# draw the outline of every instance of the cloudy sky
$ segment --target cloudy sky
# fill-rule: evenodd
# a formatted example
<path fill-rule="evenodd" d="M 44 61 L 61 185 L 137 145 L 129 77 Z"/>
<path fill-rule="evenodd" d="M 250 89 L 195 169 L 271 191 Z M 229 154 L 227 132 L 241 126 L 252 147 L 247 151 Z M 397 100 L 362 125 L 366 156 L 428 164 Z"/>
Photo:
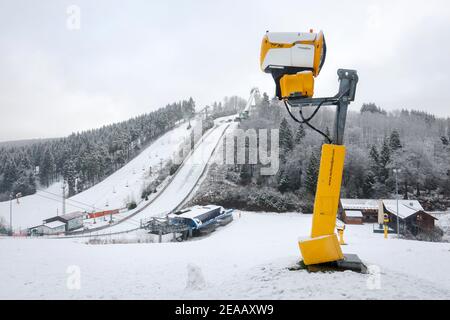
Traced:
<path fill-rule="evenodd" d="M 337 88 L 336 70 L 341 67 L 357 69 L 360 77 L 356 102 L 351 106 L 358 110 L 362 102 L 375 102 L 387 110 L 399 108 L 421 109 L 443 116 L 450 116 L 450 5 L 445 1 L 305 1 L 301 0 L 285 1 L 231 1 L 174 0 L 170 1 L 70 0 L 0 0 L 0 141 L 42 137 L 56 137 L 118 121 L 152 110 L 171 102 L 192 96 L 200 107 L 234 93 L 246 97 L 252 87 L 256 86 L 272 95 L 275 88 L 270 75 L 262 73 L 259 68 L 260 41 L 266 31 L 307 31 L 311 28 L 324 31 L 328 46 L 327 61 L 316 83 L 316 95 L 333 95 Z M 78 29 L 72 5 L 80 9 L 80 24 Z"/>

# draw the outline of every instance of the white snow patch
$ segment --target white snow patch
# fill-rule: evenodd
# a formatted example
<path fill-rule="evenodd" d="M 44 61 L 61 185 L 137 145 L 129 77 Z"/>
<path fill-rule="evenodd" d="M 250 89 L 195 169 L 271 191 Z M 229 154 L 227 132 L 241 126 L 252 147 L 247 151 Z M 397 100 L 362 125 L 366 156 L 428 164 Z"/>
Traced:
<path fill-rule="evenodd" d="M 85 240 L 61 239 L 20 239 L 0 238 L 0 260 L 9 262 L 0 264 L 0 299 L 235 299 L 448 299 L 450 295 L 450 244 L 402 240 L 390 235 L 386 241 L 381 234 L 372 233 L 372 225 L 347 225 L 344 236 L 346 244 L 343 248 L 344 253 L 356 253 L 373 270 L 371 275 L 351 272 L 323 273 L 309 273 L 305 271 L 290 271 L 287 269 L 301 259 L 296 238 L 310 234 L 311 215 L 293 214 L 251 213 L 243 212 L 235 215 L 235 220 L 227 226 L 219 229 L 207 237 L 187 242 L 91 245 L 86 245 Z M 67 268 L 74 265 L 79 267 L 81 274 L 81 290 L 67 289 Z M 186 288 L 199 287 L 195 290 Z"/>

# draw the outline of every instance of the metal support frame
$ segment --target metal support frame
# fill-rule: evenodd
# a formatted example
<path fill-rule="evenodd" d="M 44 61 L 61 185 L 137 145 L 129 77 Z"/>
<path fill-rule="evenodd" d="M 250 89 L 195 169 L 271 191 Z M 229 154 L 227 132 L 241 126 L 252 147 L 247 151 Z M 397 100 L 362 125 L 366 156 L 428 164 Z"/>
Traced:
<path fill-rule="evenodd" d="M 292 97 L 288 99 L 289 103 L 292 107 L 296 107 L 323 106 L 337 105 L 334 127 L 333 130 L 333 144 L 342 145 L 345 129 L 348 106 L 350 102 L 354 101 L 357 83 L 359 78 L 356 70 L 344 69 L 338 69 L 337 74 L 340 82 L 339 91 L 334 97 L 316 98 L 310 98 Z"/>
<path fill-rule="evenodd" d="M 297 96 L 290 97 L 288 100 L 290 107 L 300 107 L 317 106 L 312 116 L 323 106 L 335 105 L 336 109 L 334 125 L 331 142 L 322 146 L 322 152 L 314 208 L 311 237 L 298 242 L 303 259 L 302 263 L 309 271 L 337 270 L 352 270 L 365 273 L 367 268 L 356 255 L 343 254 L 334 230 L 335 226 L 345 155 L 345 148 L 343 144 L 348 107 L 349 103 L 354 100 L 358 78 L 356 70 L 339 69 L 337 73 L 339 80 L 339 91 L 334 97 L 316 98 L 304 98 Z M 310 121 L 304 119 L 301 113 L 302 121 Z"/>

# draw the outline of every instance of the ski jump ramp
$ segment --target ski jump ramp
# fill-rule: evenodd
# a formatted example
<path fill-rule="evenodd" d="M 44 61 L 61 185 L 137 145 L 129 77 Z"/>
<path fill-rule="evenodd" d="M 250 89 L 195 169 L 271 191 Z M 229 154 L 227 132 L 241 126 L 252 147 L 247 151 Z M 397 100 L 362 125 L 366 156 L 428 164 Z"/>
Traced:
<path fill-rule="evenodd" d="M 140 229 L 140 221 L 152 217 L 162 216 L 174 210 L 187 199 L 203 175 L 216 148 L 222 140 L 227 130 L 232 124 L 222 121 L 203 135 L 199 143 L 182 164 L 170 182 L 149 204 L 126 217 L 115 224 L 98 230 L 87 230 L 78 235 L 69 235 L 61 238 L 76 237 L 86 237 L 107 236 L 115 234 L 126 233 L 132 232 Z"/>

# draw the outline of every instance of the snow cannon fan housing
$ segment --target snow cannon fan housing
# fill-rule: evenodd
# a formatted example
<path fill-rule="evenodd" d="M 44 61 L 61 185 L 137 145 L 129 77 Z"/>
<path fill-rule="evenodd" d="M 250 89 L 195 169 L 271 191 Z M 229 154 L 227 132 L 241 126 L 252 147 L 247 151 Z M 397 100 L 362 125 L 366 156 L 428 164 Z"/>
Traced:
<path fill-rule="evenodd" d="M 282 32 L 267 32 L 262 41 L 261 48 L 260 65 L 262 70 L 267 73 L 271 73 L 274 79 L 276 86 L 276 95 L 280 100 L 291 98 L 309 98 L 313 96 L 314 90 L 314 77 L 318 76 L 325 61 L 326 53 L 326 45 L 324 36 L 322 31 L 315 33 L 312 30 L 308 33 Z"/>

